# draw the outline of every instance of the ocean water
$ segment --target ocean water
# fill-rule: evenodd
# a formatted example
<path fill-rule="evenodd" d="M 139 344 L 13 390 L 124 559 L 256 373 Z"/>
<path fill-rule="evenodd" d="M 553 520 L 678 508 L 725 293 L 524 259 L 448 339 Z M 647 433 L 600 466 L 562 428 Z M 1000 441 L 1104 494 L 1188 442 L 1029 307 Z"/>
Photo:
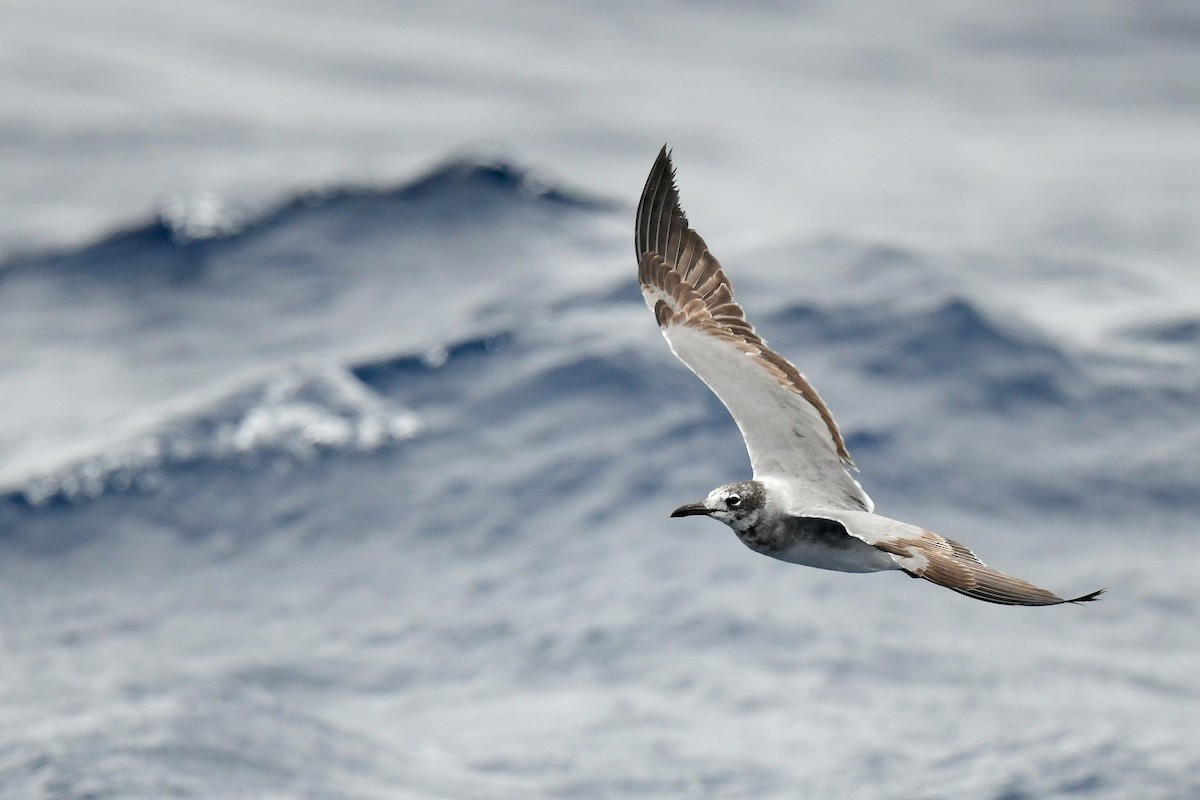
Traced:
<path fill-rule="evenodd" d="M 1200 508 L 1200 18 L 1189 3 L 906 4 L 904 12 L 863 4 L 447 5 L 282 3 L 92 3 L 6 3 L 0 41 L 0 499 L 0 798 L 1071 798 L 1200 797 L 1196 526 Z M 1022 610 L 980 603 L 898 574 L 849 575 L 805 569 L 753 555 L 717 522 L 667 519 L 668 511 L 750 471 L 739 435 L 721 406 L 669 352 L 636 290 L 631 217 L 645 174 L 664 140 L 674 146 L 683 206 L 727 269 L 757 329 L 806 373 L 833 409 L 878 510 L 968 542 L 987 562 L 1065 594 L 1109 587 L 1099 604 Z"/>

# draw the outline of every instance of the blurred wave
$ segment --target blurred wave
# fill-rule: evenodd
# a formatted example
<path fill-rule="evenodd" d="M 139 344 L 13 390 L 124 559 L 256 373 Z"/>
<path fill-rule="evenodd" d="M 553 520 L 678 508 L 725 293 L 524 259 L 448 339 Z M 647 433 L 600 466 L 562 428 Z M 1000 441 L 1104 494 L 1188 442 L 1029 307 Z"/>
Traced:
<path fill-rule="evenodd" d="M 1194 559 L 1180 533 L 1200 509 L 1200 368 L 1190 319 L 1127 328 L 1120 353 L 1072 345 L 1001 309 L 971 279 L 946 281 L 938 254 L 855 240 L 785 243 L 731 275 L 758 329 L 807 372 L 840 420 L 866 488 L 886 511 L 962 535 L 990 559 L 1067 592 L 1107 582 L 1111 592 L 1090 616 L 1006 617 L 895 581 L 780 568 L 710 528 L 673 526 L 668 509 L 749 471 L 739 434 L 717 400 L 668 352 L 635 286 L 626 208 L 536 179 L 515 165 L 458 159 L 398 188 L 304 191 L 261 215 L 241 215 L 206 200 L 78 249 L 23 255 L 0 275 L 0 333 L 7 337 L 0 386 L 17 407 L 0 426 L 7 467 L 0 503 L 0 562 L 12 678 L 0 716 L 0 796 L 234 795 L 243 790 L 330 798 L 352 784 L 382 798 L 398 787 L 415 796 L 787 796 L 798 781 L 905 797 L 934 780 L 951 796 L 1014 797 L 1027 785 L 1047 796 L 1119 797 L 1135 782 L 1184 796 L 1197 759 L 1179 735 L 1190 723 Z M 633 760 L 626 738 L 660 753 L 633 784 L 612 775 L 612 759 Z M 760 736 L 810 754 L 803 762 L 762 751 Z M 1167 731 L 1150 760 L 1142 737 Z M 743 742 L 723 733 L 740 725 L 756 733 Z"/>

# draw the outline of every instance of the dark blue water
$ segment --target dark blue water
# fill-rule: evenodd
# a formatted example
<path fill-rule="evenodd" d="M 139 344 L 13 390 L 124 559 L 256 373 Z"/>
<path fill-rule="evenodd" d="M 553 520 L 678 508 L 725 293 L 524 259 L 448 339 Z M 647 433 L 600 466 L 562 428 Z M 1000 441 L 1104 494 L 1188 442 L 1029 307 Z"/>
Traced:
<path fill-rule="evenodd" d="M 4 653 L 0 723 L 0 795 L 7 797 L 791 797 L 1190 797 L 1198 787 L 1194 520 L 1200 507 L 1199 367 L 1183 320 L 1127 334 L 1177 348 L 1170 362 L 1070 347 L 959 286 L 915 298 L 895 294 L 895 284 L 924 285 L 937 270 L 920 253 L 845 242 L 820 246 L 824 274 L 860 280 L 857 301 L 824 299 L 787 267 L 748 273 L 741 299 L 763 333 L 805 369 L 841 420 L 864 483 L 882 510 L 968 541 L 990 562 L 1066 593 L 1110 586 L 1103 603 L 1081 608 L 999 609 L 891 575 L 851 576 L 797 568 L 753 555 L 717 524 L 666 519 L 669 509 L 749 470 L 737 433 L 721 407 L 671 355 L 637 294 L 627 240 L 627 206 L 532 182 L 514 165 L 455 162 L 399 188 L 305 194 L 235 228 L 197 239 L 158 219 L 82 248 L 28 255 L 5 266 L 0 303 L 9 359 L 32 375 L 98 359 L 141 410 L 72 390 L 70 377 L 23 386 L 10 370 L 5 392 L 44 392 L 25 427 L 11 420 L 4 445 L 16 463 L 0 503 L 0 568 Z M 111 424 L 47 468 L 22 467 L 60 434 Z M 795 263 L 813 260 L 813 248 L 794 246 Z"/>

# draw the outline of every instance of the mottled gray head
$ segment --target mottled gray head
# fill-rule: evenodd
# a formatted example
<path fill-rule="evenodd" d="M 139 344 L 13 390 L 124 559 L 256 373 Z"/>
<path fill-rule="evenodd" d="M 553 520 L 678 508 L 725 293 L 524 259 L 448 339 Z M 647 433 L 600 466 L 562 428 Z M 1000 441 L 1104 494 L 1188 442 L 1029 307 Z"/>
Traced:
<path fill-rule="evenodd" d="M 738 531 L 744 531 L 754 526 L 759 520 L 765 500 L 764 486 L 756 480 L 724 485 L 712 491 L 703 502 L 684 505 L 672 512 L 671 517 L 680 517 L 694 515 L 706 515 L 723 522 Z"/>

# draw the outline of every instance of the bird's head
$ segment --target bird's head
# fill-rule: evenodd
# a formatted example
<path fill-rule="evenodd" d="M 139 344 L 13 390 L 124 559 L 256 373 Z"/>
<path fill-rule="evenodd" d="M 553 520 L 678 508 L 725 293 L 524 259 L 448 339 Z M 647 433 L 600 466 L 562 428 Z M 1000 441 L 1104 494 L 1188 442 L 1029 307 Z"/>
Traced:
<path fill-rule="evenodd" d="M 673 511 L 670 517 L 681 517 L 695 515 L 705 515 L 721 521 L 738 531 L 744 531 L 754 526 L 759 520 L 765 501 L 765 493 L 763 485 L 755 480 L 724 485 L 713 490 L 703 502 L 683 505 Z"/>

